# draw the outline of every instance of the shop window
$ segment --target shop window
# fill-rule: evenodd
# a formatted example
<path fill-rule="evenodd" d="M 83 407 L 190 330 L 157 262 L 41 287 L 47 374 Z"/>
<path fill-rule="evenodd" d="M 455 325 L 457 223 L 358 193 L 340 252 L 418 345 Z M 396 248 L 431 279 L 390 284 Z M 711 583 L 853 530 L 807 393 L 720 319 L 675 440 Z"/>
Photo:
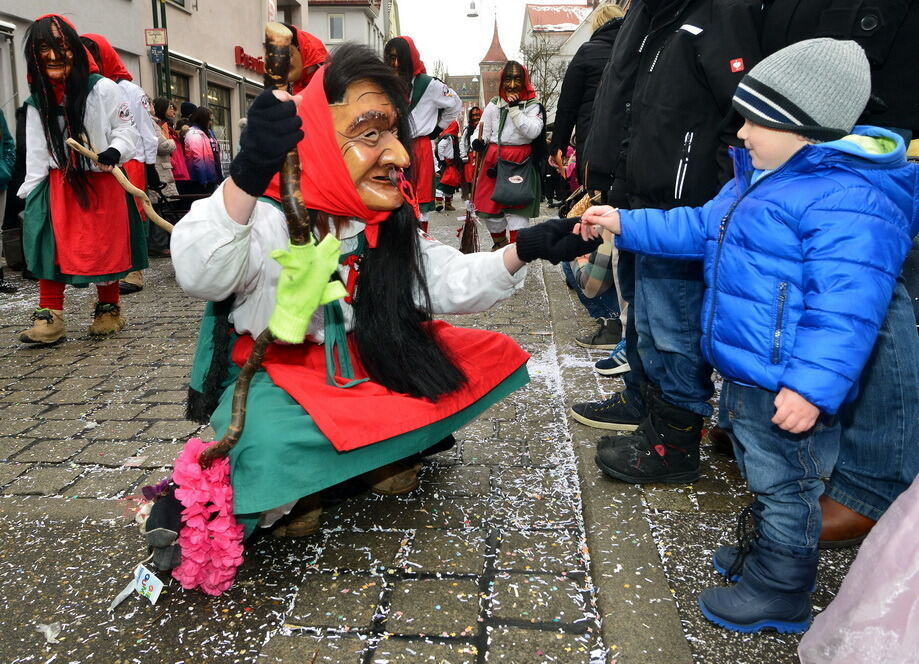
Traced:
<path fill-rule="evenodd" d="M 232 158 L 232 140 L 233 131 L 230 110 L 231 91 L 227 88 L 208 83 L 207 91 L 207 106 L 212 112 L 212 123 L 211 127 L 220 146 L 223 173 L 228 174 L 229 164 Z"/>
<path fill-rule="evenodd" d="M 171 99 L 176 106 L 177 110 L 180 109 L 182 102 L 190 101 L 189 86 L 190 88 L 190 77 L 180 73 L 172 72 L 170 78 L 171 79 L 170 94 Z"/>
<path fill-rule="evenodd" d="M 344 14 L 329 14 L 328 17 L 329 37 L 329 41 L 344 41 Z"/>

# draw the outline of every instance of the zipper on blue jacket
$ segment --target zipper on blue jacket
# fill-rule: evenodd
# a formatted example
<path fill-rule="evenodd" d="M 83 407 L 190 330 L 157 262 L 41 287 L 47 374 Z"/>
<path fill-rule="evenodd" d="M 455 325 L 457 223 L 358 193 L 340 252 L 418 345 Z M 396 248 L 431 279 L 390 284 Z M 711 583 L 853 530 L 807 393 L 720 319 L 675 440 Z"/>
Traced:
<path fill-rule="evenodd" d="M 787 296 L 787 282 L 784 281 L 779 283 L 779 290 L 777 304 L 777 314 L 773 342 L 772 363 L 777 365 L 780 359 L 780 354 L 782 331 L 783 316 L 785 304 Z"/>

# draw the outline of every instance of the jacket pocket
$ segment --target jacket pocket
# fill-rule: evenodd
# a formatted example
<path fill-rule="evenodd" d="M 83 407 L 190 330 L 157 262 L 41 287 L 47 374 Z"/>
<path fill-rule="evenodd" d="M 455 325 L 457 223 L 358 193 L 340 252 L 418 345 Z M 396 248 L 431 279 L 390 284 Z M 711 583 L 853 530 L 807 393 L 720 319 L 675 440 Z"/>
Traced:
<path fill-rule="evenodd" d="M 694 137 L 694 132 L 690 131 L 685 133 L 680 159 L 678 161 L 673 194 L 674 200 L 680 200 L 682 195 L 689 164 L 692 145 Z"/>
<path fill-rule="evenodd" d="M 783 282 L 778 283 L 778 291 L 776 301 L 776 313 L 774 330 L 773 335 L 773 343 L 771 360 L 774 365 L 780 363 L 783 325 L 784 310 L 787 298 L 787 282 Z"/>

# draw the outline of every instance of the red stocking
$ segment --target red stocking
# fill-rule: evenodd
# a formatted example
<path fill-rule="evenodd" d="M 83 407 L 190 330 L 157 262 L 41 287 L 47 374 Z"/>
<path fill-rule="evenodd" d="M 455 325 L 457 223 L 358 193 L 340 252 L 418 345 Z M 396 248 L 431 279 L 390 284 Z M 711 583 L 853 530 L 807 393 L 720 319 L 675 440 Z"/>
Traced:
<path fill-rule="evenodd" d="M 96 284 L 98 300 L 101 303 L 113 304 L 118 305 L 120 297 L 119 288 L 119 281 L 106 284 Z"/>
<path fill-rule="evenodd" d="M 514 230 L 510 230 L 509 233 L 510 241 L 511 243 L 515 243 L 517 238 L 518 231 Z"/>
<path fill-rule="evenodd" d="M 65 283 L 53 281 L 49 280 L 39 279 L 39 308 L 44 308 L 61 311 L 64 306 L 64 297 Z"/>

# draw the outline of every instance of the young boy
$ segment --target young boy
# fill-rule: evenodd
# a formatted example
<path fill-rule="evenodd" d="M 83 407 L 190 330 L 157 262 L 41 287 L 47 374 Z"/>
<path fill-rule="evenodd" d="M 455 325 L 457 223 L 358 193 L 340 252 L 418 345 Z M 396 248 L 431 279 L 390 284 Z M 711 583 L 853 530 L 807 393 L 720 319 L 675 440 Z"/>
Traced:
<path fill-rule="evenodd" d="M 702 208 L 619 211 L 604 205 L 586 211 L 579 230 L 584 237 L 596 236 L 603 227 L 619 235 L 617 246 L 634 252 L 705 262 L 706 291 L 702 314 L 702 352 L 725 378 L 720 407 L 730 420 L 738 464 L 756 498 L 752 508 L 757 534 L 748 551 L 722 546 L 715 553 L 715 568 L 738 584 L 705 590 L 698 599 L 704 616 L 717 624 L 742 633 L 771 628 L 783 632 L 805 632 L 811 619 L 810 593 L 816 578 L 822 480 L 833 470 L 839 447 L 839 429 L 834 416 L 841 404 L 856 397 L 858 378 L 873 346 L 911 237 L 919 230 L 919 216 L 912 210 L 919 191 L 919 167 L 907 163 L 902 138 L 876 127 L 852 127 L 866 105 L 870 91 L 869 63 L 862 49 L 852 41 L 816 39 L 795 43 L 760 62 L 740 82 L 732 104 L 747 120 L 737 134 L 747 149 L 734 151 L 736 177 Z M 619 453 L 612 440 L 598 446 L 597 464 Z M 645 454 L 666 452 L 663 441 Z"/>

